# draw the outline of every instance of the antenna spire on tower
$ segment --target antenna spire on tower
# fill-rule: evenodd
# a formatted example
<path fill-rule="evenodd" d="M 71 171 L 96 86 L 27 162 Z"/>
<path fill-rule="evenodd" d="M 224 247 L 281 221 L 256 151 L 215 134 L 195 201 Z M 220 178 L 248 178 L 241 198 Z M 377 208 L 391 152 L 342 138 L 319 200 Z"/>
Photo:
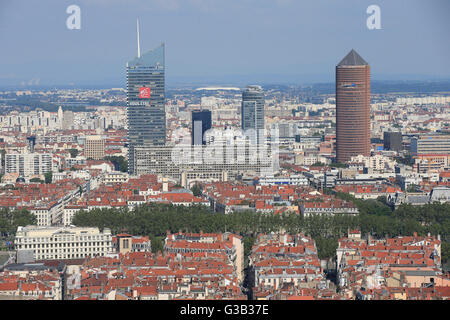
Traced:
<path fill-rule="evenodd" d="M 140 41 L 139 26 L 139 19 L 137 19 L 137 45 L 138 53 L 137 57 L 140 58 L 141 54 L 140 45 Z"/>

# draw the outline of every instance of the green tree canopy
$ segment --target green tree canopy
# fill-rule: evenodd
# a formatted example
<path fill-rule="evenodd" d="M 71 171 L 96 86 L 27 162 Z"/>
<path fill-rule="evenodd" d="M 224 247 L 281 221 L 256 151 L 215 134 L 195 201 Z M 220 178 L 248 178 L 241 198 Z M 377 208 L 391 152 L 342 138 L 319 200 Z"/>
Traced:
<path fill-rule="evenodd" d="M 118 167 L 119 171 L 124 172 L 128 172 L 128 161 L 122 156 L 108 156 L 103 158 L 105 159 L 103 160 L 108 160 L 112 162 L 114 165 Z"/>
<path fill-rule="evenodd" d="M 8 208 L 2 207 L 4 208 L 0 208 L 0 237 L 11 237 L 15 235 L 18 226 L 32 225 L 36 223 L 36 217 L 28 211 L 23 209 L 21 210 L 11 210 Z"/>
<path fill-rule="evenodd" d="M 201 196 L 202 192 L 201 190 L 201 186 L 197 184 L 196 184 L 191 188 L 191 192 L 192 191 L 194 196 L 198 197 Z"/>
<path fill-rule="evenodd" d="M 72 149 L 74 148 L 68 150 L 70 154 L 71 158 L 73 158 L 77 157 L 77 156 L 79 153 L 80 152 L 76 149 Z"/>
<path fill-rule="evenodd" d="M 45 178 L 45 183 L 48 184 L 52 183 L 52 179 L 53 173 L 50 171 L 44 174 Z"/>
<path fill-rule="evenodd" d="M 340 197 L 354 202 L 361 212 L 358 216 L 339 215 L 331 216 L 313 216 L 305 218 L 292 213 L 278 214 L 263 214 L 252 211 L 243 211 L 226 214 L 214 212 L 209 207 L 198 205 L 189 207 L 155 203 L 141 205 L 130 211 L 126 208 L 116 209 L 96 209 L 89 211 L 80 211 L 73 217 L 73 224 L 80 226 L 95 226 L 101 229 L 108 227 L 114 233 L 119 233 L 123 231 L 136 235 L 144 235 L 164 238 L 166 231 L 177 232 L 205 232 L 209 233 L 224 232 L 232 232 L 244 237 L 244 250 L 249 253 L 251 249 L 249 237 L 254 237 L 259 233 L 277 232 L 283 230 L 293 234 L 299 232 L 313 237 L 316 241 L 319 257 L 325 259 L 334 257 L 338 238 L 346 236 L 349 229 L 359 228 L 363 234 L 371 234 L 375 237 L 394 237 L 402 235 L 411 235 L 415 232 L 421 235 L 429 233 L 435 235 L 440 234 L 443 243 L 450 243 L 450 204 L 443 204 L 437 203 L 420 206 L 402 205 L 393 210 L 381 201 L 356 199 L 349 194 L 341 193 Z M 444 250 L 442 256 L 443 263 L 449 259 L 448 251 Z M 155 243 L 154 251 L 161 247 Z"/>

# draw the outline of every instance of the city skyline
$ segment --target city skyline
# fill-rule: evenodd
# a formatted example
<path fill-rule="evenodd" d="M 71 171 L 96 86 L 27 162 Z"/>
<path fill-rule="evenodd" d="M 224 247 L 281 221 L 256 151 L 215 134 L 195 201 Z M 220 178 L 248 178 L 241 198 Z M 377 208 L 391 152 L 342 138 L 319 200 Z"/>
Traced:
<path fill-rule="evenodd" d="M 450 68 L 448 35 L 450 0 L 436 0 L 426 6 L 424 0 L 345 0 L 75 0 L 43 0 L 33 7 L 21 0 L 0 0 L 0 273 L 0 301 L 23 300 L 145 300 L 154 304 L 164 300 L 172 302 L 160 306 L 166 318 L 243 316 L 276 317 L 288 308 L 274 306 L 273 300 L 286 300 L 295 309 L 306 300 L 330 301 L 372 300 L 450 300 Z"/>
<path fill-rule="evenodd" d="M 144 2 L 135 0 L 132 6 L 125 7 L 118 1 L 79 1 L 82 22 L 80 30 L 68 30 L 65 25 L 68 1 L 46 1 L 41 7 L 31 10 L 21 1 L 4 1 L 1 6 L 0 40 L 4 45 L 1 63 L 0 86 L 11 85 L 29 87 L 44 85 L 91 85 L 124 86 L 121 66 L 135 50 L 135 19 L 141 18 L 141 46 L 145 51 L 163 41 L 167 44 L 168 83 L 254 83 L 259 82 L 290 83 L 327 82 L 333 79 L 332 67 L 337 63 L 334 57 L 342 55 L 353 47 L 370 61 L 377 71 L 372 78 L 378 80 L 449 79 L 450 75 L 447 57 L 450 51 L 449 42 L 443 41 L 448 24 L 443 13 L 450 4 L 441 0 L 428 8 L 416 1 L 409 1 L 407 5 L 402 1 L 379 1 L 381 12 L 381 30 L 369 30 L 366 25 L 368 1 L 350 1 L 338 4 L 331 1 L 322 1 L 316 4 L 299 4 L 293 1 L 263 1 L 252 18 L 252 1 L 226 5 L 220 1 L 202 2 L 188 2 L 168 1 L 164 7 L 158 1 Z M 232 15 L 242 19 L 233 24 L 218 24 Z M 100 16 L 111 17 L 100 24 L 94 20 Z M 44 19 L 44 13 L 54 13 L 54 19 Z M 120 12 L 120 25 L 115 22 L 117 12 Z M 34 46 L 33 55 L 24 47 Z"/>

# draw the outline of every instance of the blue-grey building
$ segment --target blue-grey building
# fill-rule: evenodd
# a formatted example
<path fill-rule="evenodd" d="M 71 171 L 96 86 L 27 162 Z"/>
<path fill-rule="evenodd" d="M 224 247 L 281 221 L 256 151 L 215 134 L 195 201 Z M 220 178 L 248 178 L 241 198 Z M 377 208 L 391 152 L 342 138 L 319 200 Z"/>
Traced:
<path fill-rule="evenodd" d="M 192 110 L 192 129 L 191 134 L 192 140 L 192 145 L 197 145 L 206 144 L 205 137 L 205 132 L 210 129 L 211 129 L 212 125 L 212 119 L 210 110 Z"/>
<path fill-rule="evenodd" d="M 260 130 L 264 130 L 264 92 L 261 86 L 251 85 L 245 88 L 242 94 L 241 120 L 242 126 L 242 130 L 245 131 L 250 129 L 254 129 L 258 135 Z"/>
<path fill-rule="evenodd" d="M 156 48 L 141 55 L 138 50 L 138 57 L 127 63 L 127 110 L 128 132 L 128 170 L 130 174 L 134 174 L 134 147 L 148 145 L 165 145 L 166 139 L 165 93 L 165 52 L 164 43 Z"/>

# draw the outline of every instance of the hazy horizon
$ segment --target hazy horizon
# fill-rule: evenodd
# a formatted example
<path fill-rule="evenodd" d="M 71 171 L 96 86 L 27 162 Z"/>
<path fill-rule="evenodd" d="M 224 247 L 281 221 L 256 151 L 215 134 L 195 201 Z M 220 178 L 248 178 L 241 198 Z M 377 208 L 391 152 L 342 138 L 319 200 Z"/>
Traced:
<path fill-rule="evenodd" d="M 166 45 L 166 82 L 169 87 L 182 84 L 218 84 L 243 85 L 247 83 L 300 84 L 334 82 L 334 67 L 353 47 L 370 65 L 373 80 L 450 80 L 450 43 L 447 39 L 450 23 L 446 15 L 450 10 L 450 1 L 438 0 L 425 2 L 418 0 L 351 0 L 345 1 L 323 0 L 310 1 L 280 0 L 84 0 L 44 0 L 32 5 L 23 0 L 0 0 L 0 87 L 87 86 L 124 87 L 126 82 L 125 64 L 137 55 L 136 18 L 140 18 L 141 44 L 142 52 L 148 51 L 163 41 Z M 381 30 L 369 30 L 366 25 L 367 7 L 373 3 L 381 7 Z M 74 4 L 81 8 L 81 30 L 70 30 L 66 27 L 67 7 Z"/>

